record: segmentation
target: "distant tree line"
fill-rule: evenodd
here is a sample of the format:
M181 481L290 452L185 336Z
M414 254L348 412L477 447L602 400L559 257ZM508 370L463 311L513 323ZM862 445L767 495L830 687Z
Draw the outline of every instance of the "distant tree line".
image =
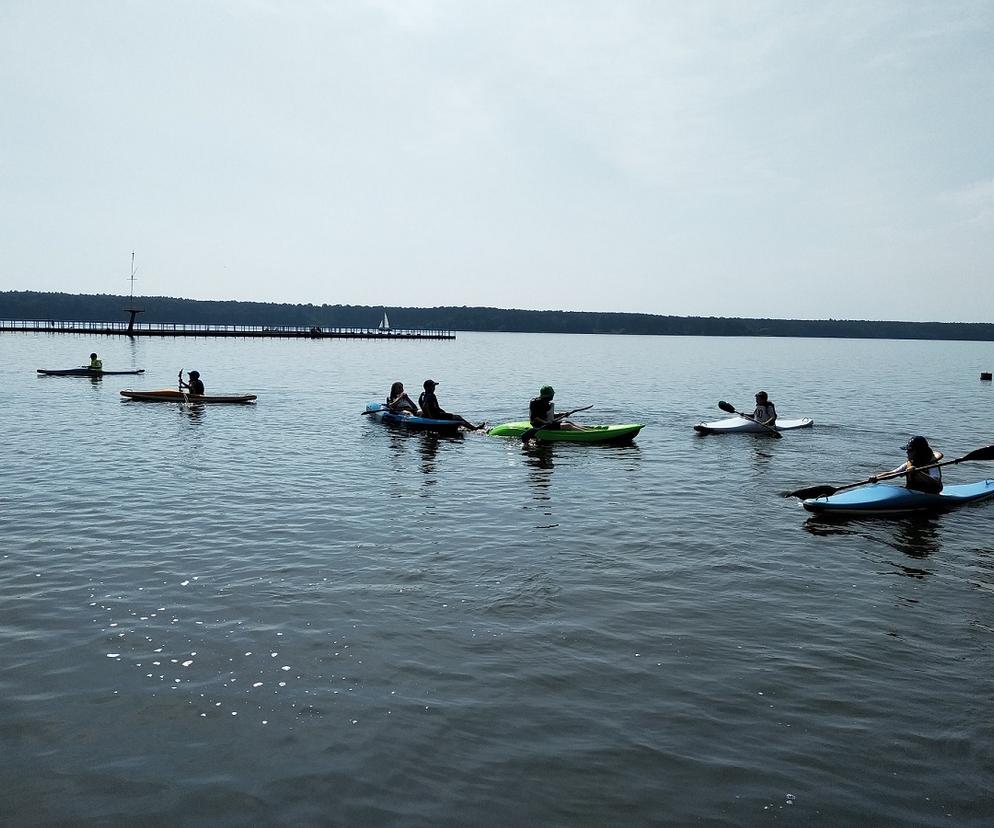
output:
M386 309L394 329L436 329L453 331L658 335L810 337L994 341L994 323L952 323L851 320L786 320L780 319L670 316L646 314L524 310L477 307L445 307L423 308L346 305L285 304L235 301L208 301L161 297L140 297L134 301L144 312L138 317L140 322L277 326L376 328ZM0 293L0 320L117 321L126 319L131 300L128 296L11 291Z

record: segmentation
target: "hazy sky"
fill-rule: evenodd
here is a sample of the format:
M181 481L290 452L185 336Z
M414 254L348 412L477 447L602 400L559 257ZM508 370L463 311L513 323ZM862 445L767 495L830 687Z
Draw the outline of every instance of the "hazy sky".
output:
M0 288L127 294L131 251L137 249L137 294L397 306L470 305L691 315L994 321L994 4L989 0L801 2L666 0L532 0L521 2L401 0L197 0L193 2L0 0Z

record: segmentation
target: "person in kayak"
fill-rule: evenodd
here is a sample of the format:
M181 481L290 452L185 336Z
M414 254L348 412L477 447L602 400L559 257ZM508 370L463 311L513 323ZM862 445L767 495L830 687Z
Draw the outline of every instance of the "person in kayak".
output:
M405 390L402 382L397 381L392 384L386 403L387 408L392 412L397 413L402 413L407 411L414 415L418 414L418 406L408 395Z
M103 366L102 361L98 357L97 353L90 353L90 362L88 366L89 370L101 371Z
M585 428L570 421L557 419L555 414L554 399L555 391L553 387L546 385L540 389L538 397L532 399L529 404L529 423L534 428L557 429L581 431Z
M769 400L767 392L761 391L756 393L755 397L756 405L754 412L750 415L744 415L746 418L751 419L765 426L774 427L777 418L777 414L774 403Z
M184 382L180 379L180 389L184 388L188 389L190 394L203 396L205 393L205 387L198 371L194 370L189 372L189 382Z
M459 415L449 413L443 410L437 400L434 389L439 383L430 379L424 381L423 386L424 390L419 397L418 404L421 410L421 416L430 419L456 421L473 431L485 428L485 422L475 425L469 422Z
M932 448L925 437L919 435L911 438L905 447L908 460L896 468L870 478L871 482L876 482L880 479L906 474L906 488L931 494L939 494L943 487L940 468L921 468L938 462L943 458L943 453Z

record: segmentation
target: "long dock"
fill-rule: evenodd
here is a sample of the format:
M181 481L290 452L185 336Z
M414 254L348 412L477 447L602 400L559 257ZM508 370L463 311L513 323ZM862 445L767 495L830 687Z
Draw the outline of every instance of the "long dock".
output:
M136 337L201 337L216 338L229 337L254 338L335 339L409 340L452 340L457 338L453 330L419 329L393 329L275 325L266 326L168 323L141 323L47 320L0 320L0 332L114 335Z

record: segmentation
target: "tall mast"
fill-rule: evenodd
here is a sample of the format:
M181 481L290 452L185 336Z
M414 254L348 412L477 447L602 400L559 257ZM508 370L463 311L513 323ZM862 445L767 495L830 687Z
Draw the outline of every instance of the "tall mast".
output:
M135 271L135 252L133 249L132 254L132 260L130 280L131 284L130 296L132 308L134 301L134 293Z
M135 269L135 252L133 249L132 254L132 261L130 278L131 286L129 307L126 309L130 315L127 331L129 336L133 335L136 318L137 314L144 311L135 307L134 294L134 287L136 270Z

